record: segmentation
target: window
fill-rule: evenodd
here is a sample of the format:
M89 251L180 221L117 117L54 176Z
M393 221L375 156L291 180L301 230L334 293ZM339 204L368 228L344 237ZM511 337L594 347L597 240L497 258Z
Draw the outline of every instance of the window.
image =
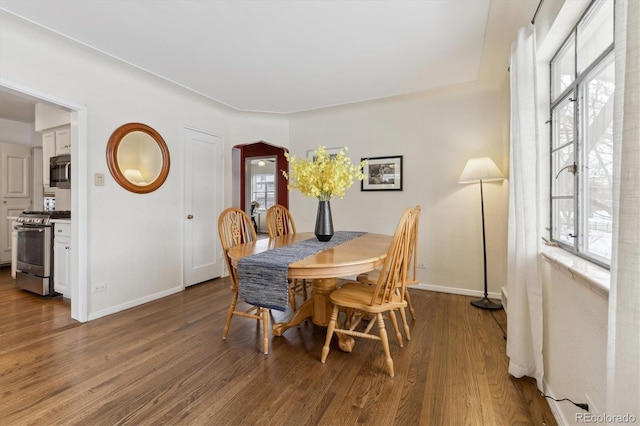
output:
M613 15L614 4L613 0L595 0L591 5L551 61L550 65L551 167L551 239L564 248L608 268L611 259L612 233L613 111L615 87Z
M273 173L267 174L254 174L252 177L252 199L258 202L261 209L267 209L275 204L275 177Z

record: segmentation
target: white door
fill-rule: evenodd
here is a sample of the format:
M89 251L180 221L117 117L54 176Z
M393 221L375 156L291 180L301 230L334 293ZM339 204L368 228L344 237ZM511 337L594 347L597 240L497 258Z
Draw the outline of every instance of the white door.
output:
M185 195L184 226L184 287L222 276L224 269L224 262L217 230L217 219L223 208L223 141L221 137L185 127L184 131L185 151L185 172L184 191Z
M17 216L23 211L28 209L30 205L31 148L25 145L0 143L0 258L0 263L10 262L12 247L12 221L7 217Z

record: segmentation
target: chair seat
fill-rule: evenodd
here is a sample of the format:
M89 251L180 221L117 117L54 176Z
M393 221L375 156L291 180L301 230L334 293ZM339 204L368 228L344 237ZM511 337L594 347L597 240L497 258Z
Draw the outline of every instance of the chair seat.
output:
M379 278L381 273L380 269L376 269L367 273L359 274L356 278L358 282L371 286L375 286ZM416 312L411 301L410 294L407 290L405 296L410 313L413 320L417 319L416 318ZM414 285L420 282L414 277L412 278L407 277L406 284L409 285ZM405 331L409 329L408 323L405 320L404 324Z
M356 279L363 284L376 285L378 279L381 271L377 269L366 273L359 274ZM419 283L417 279L407 277L407 285L413 285Z
M396 295L392 297L391 301L382 304L378 303L371 303L376 287L363 284L359 282L346 282L339 288L333 291L330 295L330 300L335 304L348 308L356 309L365 312L375 314L381 312L385 312L394 309L403 308L407 306L407 302Z

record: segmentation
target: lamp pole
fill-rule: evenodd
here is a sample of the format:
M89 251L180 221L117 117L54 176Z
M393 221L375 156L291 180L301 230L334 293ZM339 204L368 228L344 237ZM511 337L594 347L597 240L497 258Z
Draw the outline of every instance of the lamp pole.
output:
M481 178L480 180L481 205L482 227L483 244L484 286L484 297L481 299L471 301L471 304L474 306L485 309L502 309L501 303L491 301L488 297L487 270L486 240L485 231L484 207L483 194L483 183Z

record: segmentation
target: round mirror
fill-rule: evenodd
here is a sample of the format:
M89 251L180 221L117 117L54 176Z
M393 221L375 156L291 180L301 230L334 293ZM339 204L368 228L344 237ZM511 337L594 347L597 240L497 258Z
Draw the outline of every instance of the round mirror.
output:
M135 193L149 193L160 187L167 178L170 164L169 152L165 142L158 132L145 124L137 123L128 123L115 130L109 140L107 147L107 163L110 171L116 182L124 188Z

